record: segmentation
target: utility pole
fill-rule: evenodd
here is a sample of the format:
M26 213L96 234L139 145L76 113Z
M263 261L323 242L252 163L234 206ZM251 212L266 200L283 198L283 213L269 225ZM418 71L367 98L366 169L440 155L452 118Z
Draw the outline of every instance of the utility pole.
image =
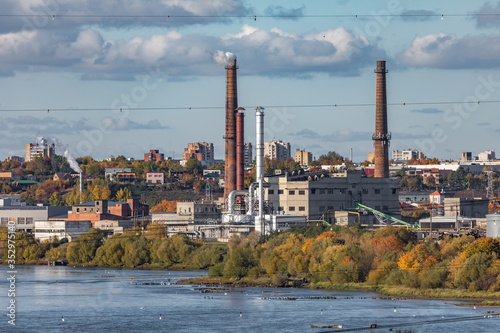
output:
M429 234L432 241L432 223L433 207L433 203L435 202L431 202L430 217L430 234Z

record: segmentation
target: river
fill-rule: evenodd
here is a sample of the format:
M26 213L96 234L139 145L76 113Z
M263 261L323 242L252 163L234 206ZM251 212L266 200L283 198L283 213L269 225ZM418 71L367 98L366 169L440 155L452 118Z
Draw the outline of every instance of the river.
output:
M451 301L385 299L373 293L326 291L304 289L238 288L239 292L202 293L196 287L171 284L181 279L204 276L205 272L97 269L65 267L29 266L17 268L15 275L15 297L8 296L10 274L6 266L0 266L2 274L0 304L5 314L0 325L0 332L147 332L154 331L177 332L334 332L353 331L388 332L390 328L418 332L500 332L500 318L491 316L488 311L500 312L500 308L477 308L457 306ZM15 327L8 323L9 303L15 299ZM342 325L344 328L311 328L311 324L320 325ZM377 324L378 329L368 329L369 324Z

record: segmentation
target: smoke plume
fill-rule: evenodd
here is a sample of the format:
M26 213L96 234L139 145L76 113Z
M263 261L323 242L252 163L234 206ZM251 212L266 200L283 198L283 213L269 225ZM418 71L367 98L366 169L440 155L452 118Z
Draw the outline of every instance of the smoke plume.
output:
M57 152L61 153L62 152L64 157L66 158L71 168L78 173L82 173L82 171L73 155L70 153L68 147L65 146L61 143L60 143L58 139L55 138L51 139L51 140L55 147L56 151Z
M222 51L218 50L212 54L212 60L217 63L223 65L232 65L236 59L236 55L230 52L224 52Z

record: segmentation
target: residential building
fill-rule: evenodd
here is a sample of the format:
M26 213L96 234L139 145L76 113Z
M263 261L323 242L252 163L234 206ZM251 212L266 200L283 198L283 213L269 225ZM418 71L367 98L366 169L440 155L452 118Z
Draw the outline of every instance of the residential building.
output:
M375 156L375 152L369 152L367 155L367 161L370 163L374 163Z
M277 141L275 140L273 141L264 143L264 153L268 158L272 160L281 159L287 159L291 157L290 147L290 143L281 141L281 140Z
M424 155L420 152L417 150L413 149L409 148L411 149L403 150L393 150L392 154L392 158L395 162L399 162L408 161L412 159L423 159Z
M112 182L116 181L116 177L117 173L131 173L133 169L129 168L105 168L105 178L110 179L108 180Z
M33 143L27 143L26 146L25 157L25 161L28 162L34 159L38 156L45 157L52 157L55 153L55 147L54 143L50 144L46 139L42 138L39 142Z
M443 205L444 201L444 194L443 194L436 190L437 191L435 191L429 195L429 201L431 204L440 206Z
M213 143L199 142L194 143L188 143L188 147L184 149L183 156L183 160L187 161L193 156L197 158L201 162L208 162L210 165L214 159L214 152Z
M19 156L10 156L8 157L7 157L5 161L9 162L12 161L24 162L25 160L25 159Z
M484 218L488 213L488 199L464 198L444 198L444 216L460 216L474 218Z
M78 221L56 220L45 220L43 221L35 221L34 226L34 235L36 239L40 241L57 239L58 240L65 238L70 242L82 234L88 232L92 227L92 223L89 221Z
M252 143L248 142L250 143L244 143L244 166L247 167L251 166L253 163L253 150Z
M328 211L339 210L354 208L356 203L360 203L374 209L395 217L399 217L398 182L396 178L367 178L363 176L361 171L347 171L343 172L331 173L326 172L320 173L304 173L300 172L293 174L288 172L283 175L265 177L265 181L269 186L265 191L266 204L278 213L302 215L306 216L311 220L326 218Z
M462 152L461 155L461 161L464 162L471 161L472 159L472 153L470 152Z
M312 153L308 152L305 151L305 149L299 150L301 149L297 149L295 153L295 162L299 163L298 164L307 166L313 160L313 156Z
M163 161L164 159L164 155L163 153L159 153L159 150L150 150L149 153L145 153L144 156L144 160L145 162L149 161L156 162Z
M53 177L54 182L55 181L60 180L66 180L71 178L71 174L69 173L65 173L61 172L59 173L55 173Z
M489 150L487 150L478 154L478 160L481 161L488 161L495 160L495 150L493 149Z
M146 182L149 184L164 184L164 173L162 172L149 172L147 173L146 174Z
M135 183L136 179L136 175L135 172L120 172L116 173L116 180L117 182L122 184L131 183Z

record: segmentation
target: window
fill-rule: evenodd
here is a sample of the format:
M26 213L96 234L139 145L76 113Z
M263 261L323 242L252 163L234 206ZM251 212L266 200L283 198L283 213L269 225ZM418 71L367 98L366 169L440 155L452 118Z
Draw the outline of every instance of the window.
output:
M393 188L392 190L392 194L396 194L397 188Z
M319 194L325 194L325 189L319 189Z
M76 211L78 214L80 209L78 207L77 209L76 207Z
M18 220L18 224L25 224L25 218L23 217L19 217Z
M294 190L290 190L289 193L289 195L295 195L295 191Z
M8 221L8 218L4 217L2 217L1 220L0 225L7 225Z
M289 209L289 211L295 211L295 207L294 206L290 206Z
M380 206L378 206L376 205L374 209L376 210L380 210Z
M327 210L333 210L334 208L334 206L327 206Z
M278 190L278 194L282 194L285 192L282 190Z
M368 194L369 192L367 191L369 190L364 188L362 191L363 194Z
M299 190L299 195L305 195L305 190Z
M384 205L383 207L382 205L382 210L387 212L389 210L388 207L389 206Z
M274 194L274 190L270 189L268 191L268 195L270 195Z
M325 212L325 206L320 206L319 209L320 212Z
M376 194L380 194L381 193L380 189L374 189L374 193Z
M311 190L311 194L315 194L316 190L317 189L312 188Z
M346 189L341 189L339 190L340 194L345 194L346 193Z
M332 189L328 189L327 193L330 194L334 194L334 190Z
M33 218L31 217L27 217L26 220L26 224L33 224Z
M305 211L305 207L301 206L299 207L299 211Z
M283 206L279 206L278 209L278 211L284 211L284 207Z

